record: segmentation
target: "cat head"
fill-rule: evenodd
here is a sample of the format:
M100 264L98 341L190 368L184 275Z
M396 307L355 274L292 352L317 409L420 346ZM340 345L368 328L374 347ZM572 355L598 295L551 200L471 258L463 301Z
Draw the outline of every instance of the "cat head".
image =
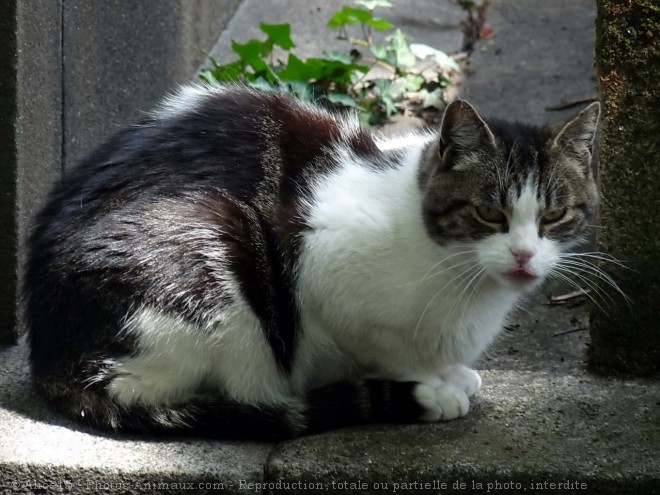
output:
M423 192L423 217L429 235L438 244L444 246L458 245L474 253L485 273L506 285L518 288L533 287L546 276L558 262L560 253L582 241L589 226L595 223L598 206L598 191L591 165L592 147L600 110L599 103L592 103L573 118L560 125L540 127L497 121L485 122L471 105L459 99L447 107L438 136L425 153L420 175L420 182Z

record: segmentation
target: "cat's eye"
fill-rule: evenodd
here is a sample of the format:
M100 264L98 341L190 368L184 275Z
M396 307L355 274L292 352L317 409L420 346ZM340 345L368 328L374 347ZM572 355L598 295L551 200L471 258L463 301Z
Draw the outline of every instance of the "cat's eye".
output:
M551 223L555 223L561 220L566 214L566 209L554 209L552 210L546 210L543 214L541 218L542 223L547 224Z
M504 213L499 208L491 206L477 206L475 209L478 217L485 222L490 223L501 224L506 223L506 217Z

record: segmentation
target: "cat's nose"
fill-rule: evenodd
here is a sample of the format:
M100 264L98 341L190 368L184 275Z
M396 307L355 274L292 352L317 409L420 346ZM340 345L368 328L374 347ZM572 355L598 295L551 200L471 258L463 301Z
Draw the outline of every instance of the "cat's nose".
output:
M519 266L523 266L535 255L535 251L527 249L519 249L509 248L514 258L519 265Z

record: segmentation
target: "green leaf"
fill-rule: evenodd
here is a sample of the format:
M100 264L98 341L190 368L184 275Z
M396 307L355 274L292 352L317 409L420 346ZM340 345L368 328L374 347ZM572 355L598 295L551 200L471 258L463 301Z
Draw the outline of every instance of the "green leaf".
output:
M392 7L392 3L387 0L355 0L355 3L363 6L370 10L372 10L378 7Z
M285 68L278 73L279 78L286 81L309 81L313 80L317 81L324 80L340 84L346 84L351 82L352 75L356 72L364 72L368 71L368 67L352 63L348 64L341 61L318 58L310 58L304 61L301 60L293 54L289 54L288 62Z
M359 22L351 16L346 11L346 6L341 11L337 11L332 14L331 17L326 26L331 29L338 29L346 25L352 24L356 24Z
M383 31L391 29L394 27L391 23L386 20L382 18L373 18L368 21L363 23L369 26L378 31Z
M404 81L406 91L418 91L426 82L425 78L421 75L408 74Z
M271 43L280 47L285 50L289 50L295 46L290 36L291 30L290 24L272 24L260 23L260 29L268 35L268 39Z
M385 104L385 108L387 116L389 117L393 115L398 113L398 111L395 106L394 101L389 97L385 97L384 96L383 101Z
M370 11L360 8L354 8L345 6L339 11L333 13L327 25L328 28L337 29L347 25L354 25L360 23L370 26L374 29L379 30L385 30L390 29L393 27L387 20L380 18L374 18Z
M383 61L387 61L387 49L388 48L383 45L376 44L372 44L370 47L371 52L372 52L376 59Z
M328 60L341 62L348 65L353 63L354 59L350 54L332 51L327 51L323 53Z
M252 67L256 71L266 71L268 68L266 63L262 57L262 51L265 43L255 39L253 39L244 44L240 44L233 40L232 41L232 49L240 58L244 65Z
M216 78L213 71L211 70L203 70L199 75L200 78L208 84L212 86L215 86L220 85L220 81Z
M218 81L235 81L240 79L244 74L244 64L240 61L236 61L223 65L218 65L216 64L213 70L204 71L205 76L212 75L213 78Z
M398 80L390 85L385 94L395 101L398 101L402 99L406 91L406 86L404 81Z
M300 81L291 81L287 83L289 89L289 93L296 97L300 100L304 102L313 102L314 96L314 90L313 85L306 82Z
M275 87L274 86L273 84L263 77L259 76L252 80L249 85L250 86L256 89L265 90L271 90Z
M280 72L278 74L279 78L285 81L307 81L319 79L324 75L325 71L324 67L316 61L319 59L308 59L306 62L301 60L293 54L289 54L286 67Z
M404 69L412 68L416 64L416 59L409 47L406 37L400 29L397 29L394 34L390 37L389 46L390 50L394 53L396 62L395 64L397 68Z
M378 118L373 110L366 110L368 111L363 111L358 114L359 121L363 127L368 127L377 123Z
M355 101L355 100L348 95L340 93L330 92L325 95L325 96L330 102L336 104L340 104L347 107L359 108L359 105Z
M425 108L432 107L440 109L444 109L446 105L443 97L444 93L442 89L438 88L431 92L424 89L420 91L419 95L422 99L422 106Z

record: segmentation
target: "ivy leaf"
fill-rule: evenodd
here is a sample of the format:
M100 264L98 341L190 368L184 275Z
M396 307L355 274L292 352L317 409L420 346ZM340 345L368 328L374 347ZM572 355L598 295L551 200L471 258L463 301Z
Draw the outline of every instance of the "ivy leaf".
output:
M324 74L325 71L321 64L317 63L319 59L308 59L306 62L301 60L293 54L289 54L289 55L286 67L278 74L281 79L287 81L307 81L320 79Z
M327 51L324 53L327 59L328 60L341 62L348 65L353 63L354 59L350 54L332 51Z
M416 57L411 51L407 41L406 37L400 29L397 29L394 34L390 37L389 44L389 48L394 54L396 62L396 67L402 69L408 69L414 66L416 62Z
M375 30L380 31L384 31L392 29L394 26L390 22L385 19L381 18L372 18L367 22L363 23L371 27Z
M392 7L392 3L387 0L355 0L355 3L363 6L370 10L372 10L378 7Z
M207 70L202 73L206 81L212 84L211 78L215 80L215 82L226 81L236 81L240 79L244 72L244 67L241 61L236 61L223 65L213 64L215 65L213 70Z
M406 86L404 81L395 81L390 85L385 94L390 97L393 101L397 101L402 99L406 91Z
M216 78L213 71L208 69L203 71L199 74L200 78L208 84L212 86L216 86L220 85L220 81Z
M391 91L393 85L391 81L387 79L376 79L375 83L378 90L379 98L378 104L384 107L385 113L387 117L392 115L398 113L393 100L390 94L390 89Z
M422 99L422 105L424 108L433 107L439 109L444 109L446 105L443 96L444 94L441 88L437 88L431 92L424 89L419 92L419 95Z
M425 84L426 80L423 75L419 75L409 74L405 77L404 83L406 91L418 91Z
M286 83L289 88L289 92L300 100L304 102L313 102L314 96L314 89L312 84L306 82L300 81L291 81Z
M267 43L270 42L271 46L276 45L287 51L296 46L295 45L290 37L291 29L290 24L272 24L260 23L260 29L268 35Z
M357 24L359 21L347 11L348 7L344 7L342 10L333 12L331 17L326 26L331 29L338 29L344 26L353 24Z
M259 76L250 82L250 86L256 89L263 90L272 90L274 86L268 80L263 77Z
M387 49L384 45L376 44L372 44L369 48L370 48L370 50L377 60L386 61L387 59Z
M389 22L381 18L374 18L371 12L367 10L359 8L354 8L345 6L339 11L333 13L327 25L328 28L337 29L347 25L354 25L360 23L371 27L376 30L387 30L393 27Z
M267 71L268 67L266 63L262 58L262 54L264 43L255 39L253 39L244 44L240 44L233 40L232 41L232 49L237 54L244 65L252 67L256 72Z

